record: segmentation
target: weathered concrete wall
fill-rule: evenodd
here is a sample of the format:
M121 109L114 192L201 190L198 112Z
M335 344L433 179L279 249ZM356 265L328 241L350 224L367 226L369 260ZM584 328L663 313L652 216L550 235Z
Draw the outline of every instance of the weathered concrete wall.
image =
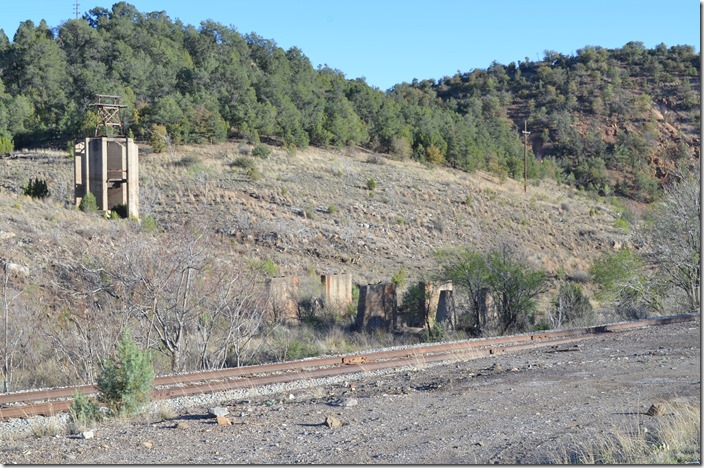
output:
M118 142L112 141L107 141L107 160L106 158L107 167L107 209L112 209L114 206L122 204L127 205L127 184L122 184L126 169L126 160L125 147Z
M80 141L75 145L74 152L74 194L76 207L80 204L88 189L88 179L83 175L88 173L86 153L86 141Z
M87 175L89 182L89 191L95 196L98 209L103 211L107 210L107 187L106 144L101 137L100 138L86 139L86 160L88 164L88 171Z
M75 187L75 202L78 206L86 193L90 192L95 196L98 209L105 211L112 209L115 205L124 204L128 206L128 215L139 219L139 191L138 146L130 139L101 137L103 138L87 138L75 145L74 177Z
M438 308L441 293L445 291L453 291L452 281L449 281L444 283L436 285L430 282L426 282L422 283L422 288L424 288L426 300L426 304L428 308L428 320L431 327L437 320Z
M454 304L452 296L453 296L453 290L444 290L439 292L439 297L437 307L436 320L439 324L447 321L451 321L453 317L453 310Z
M335 275L321 275L321 282L325 290L325 303L333 306L344 307L351 303L352 303L352 274L337 274Z
M485 325L488 319L493 319L498 317L496 309L494 306L494 299L489 288L483 288L481 292L480 301L481 306L480 309L480 314L482 318L482 324Z
M300 276L290 276L288 277L269 278L266 283L266 289L270 305L270 319L279 320L290 323L297 323L299 320L297 299L300 287Z
M356 322L356 326L359 331L365 330L369 332L379 329L386 331L390 331L396 312L397 305L396 286L392 283L380 283L373 285L360 286L360 292Z
M139 196L140 192L139 187L139 167L138 160L139 156L138 151L138 147L132 139L127 139L126 150L125 168L127 172L127 203L129 216L133 216L139 219L139 212L140 200Z

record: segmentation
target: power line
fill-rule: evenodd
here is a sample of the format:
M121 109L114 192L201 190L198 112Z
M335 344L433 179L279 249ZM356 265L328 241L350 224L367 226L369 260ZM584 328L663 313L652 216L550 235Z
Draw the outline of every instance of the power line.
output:
M527 121L524 121L524 131L522 131L522 132L524 136L524 193L527 192L527 138L530 133L527 129Z

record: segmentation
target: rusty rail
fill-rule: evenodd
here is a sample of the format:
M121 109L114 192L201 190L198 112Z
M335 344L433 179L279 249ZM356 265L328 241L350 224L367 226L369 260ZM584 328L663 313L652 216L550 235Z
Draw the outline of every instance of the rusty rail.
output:
M532 333L427 345L386 351L372 351L351 356L330 357L182 374L155 377L152 398L156 400L188 396L302 380L337 376L407 366L482 357L537 348L592 338L603 334L696 320L700 314L684 314L676 316L657 318L572 329L544 331ZM55 389L38 390L0 395L0 420L38 415L53 415L69 409L73 395L78 391L86 395L95 395L99 391L93 384Z

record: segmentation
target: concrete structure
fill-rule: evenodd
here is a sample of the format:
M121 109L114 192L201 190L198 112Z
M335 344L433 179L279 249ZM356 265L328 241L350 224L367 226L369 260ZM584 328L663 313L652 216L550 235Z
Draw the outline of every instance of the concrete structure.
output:
M280 320L291 324L298 323L299 319L297 298L298 298L300 287L300 276L290 276L288 277L280 277L267 279L266 284L266 290L269 298L271 319L276 320Z
M437 285L429 282L421 283L421 286L425 292L426 305L428 313L428 321L431 327L437 320L438 308L440 301L441 293L447 291L453 291L452 281L450 281ZM445 308L447 303L447 294L445 297ZM447 314L447 310L445 310L443 314Z
M98 209L105 212L113 209L119 205L124 205L127 209L127 216L139 219L139 191L138 148L131 138L118 138L100 137L98 138L87 138L75 145L75 202L78 207L85 195L90 192L95 196Z
M455 313L453 295L453 290L442 290L439 294L439 298L437 306L436 321L439 323L450 322L452 326L457 325L454 323Z
M345 307L351 303L352 303L352 274L347 274L325 275L321 275L321 282L325 290L325 303L331 305L339 307Z
M397 312L397 304L396 285L393 283L379 283L374 285L360 286L360 291L356 321L356 326L359 331L363 331L371 332L377 329L381 329L389 332Z

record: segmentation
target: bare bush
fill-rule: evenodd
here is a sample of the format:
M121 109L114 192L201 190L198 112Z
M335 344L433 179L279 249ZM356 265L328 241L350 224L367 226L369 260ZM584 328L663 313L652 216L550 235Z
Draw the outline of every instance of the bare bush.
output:
M651 218L640 234L641 241L649 247L646 258L650 266L654 267L659 273L653 277L653 282L662 286L663 290L677 291L683 296L681 303L690 311L698 311L700 306L701 258L701 209L700 202L701 192L699 176L693 174L686 177L680 182L668 188L665 195L652 211Z
M76 379L84 383L94 383L102 362L111 352L115 343L124 330L135 319L128 308L124 307L111 274L110 266L114 256L114 251L104 245L85 244L79 240L64 240L67 248L56 258L55 277L51 283L50 290L55 298L50 320L44 322L41 331L43 335L51 344L54 351L66 364L66 372L74 375ZM113 234L117 239L130 237L130 230L118 229ZM74 255L82 249L86 251L80 256Z
M567 324L575 326L587 326L592 325L595 317L593 307L579 285L567 282L561 286L557 295L553 308L549 310L548 316L551 324L551 328L559 328Z
M3 339L2 343L3 359L2 366L3 392L7 393L11 391L14 382L15 358L17 351L21 345L27 338L21 325L17 304L19 298L24 292L24 288L12 288L10 284L10 278L13 273L10 261L2 260L2 297L3 320L2 331Z
M236 364L241 363L254 336L260 331L266 310L263 289L256 275L239 265L216 259L212 249L212 240L206 233L207 229L201 231L185 225L175 234L161 234L150 241L134 242L124 246L119 267L114 270L127 304L141 318L148 345L169 357L171 371L180 371L190 367L209 368L224 366L230 353L234 353Z

